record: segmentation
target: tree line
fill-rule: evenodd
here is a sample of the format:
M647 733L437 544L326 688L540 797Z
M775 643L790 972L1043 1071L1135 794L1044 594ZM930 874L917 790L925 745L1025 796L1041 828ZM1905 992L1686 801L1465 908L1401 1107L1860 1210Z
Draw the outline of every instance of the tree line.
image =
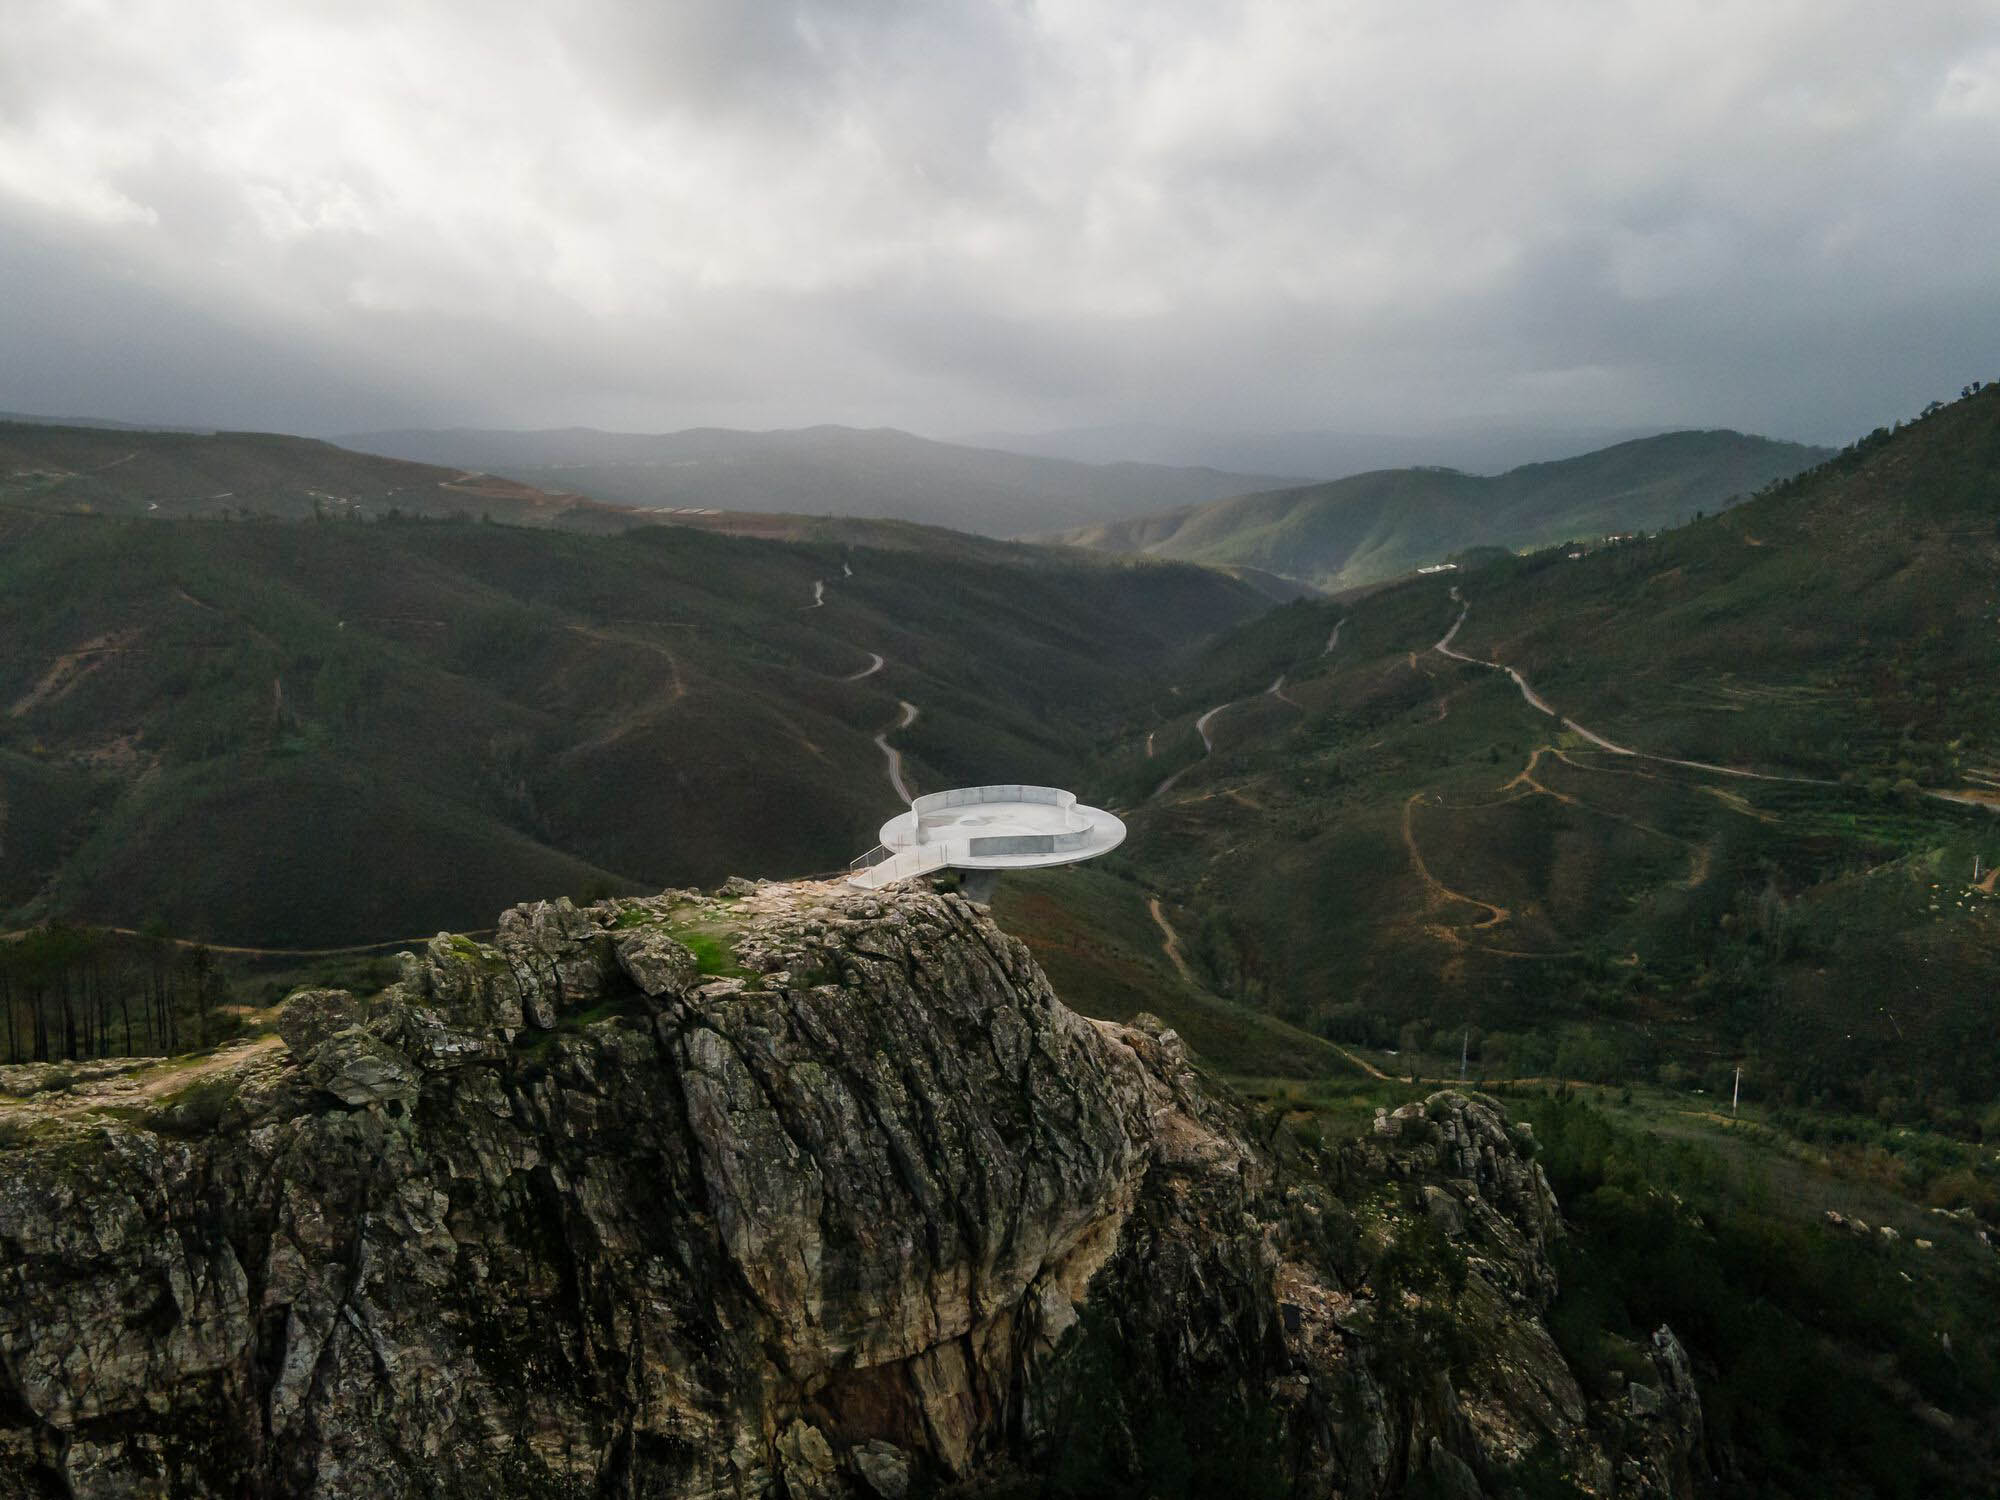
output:
M116 1056L164 1055L214 1044L233 1030L228 982L213 952L202 944L178 941L161 929L134 936L83 926L52 923L0 940L0 1042L7 1063L73 1061Z

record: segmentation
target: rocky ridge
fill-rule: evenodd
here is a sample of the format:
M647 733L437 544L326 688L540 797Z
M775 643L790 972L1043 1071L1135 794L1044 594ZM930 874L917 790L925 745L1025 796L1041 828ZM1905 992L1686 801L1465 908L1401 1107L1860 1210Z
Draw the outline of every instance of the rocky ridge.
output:
M471 1495L900 1496L1039 1475L1102 1490L1157 1459L1255 1469L1285 1493L1386 1496L1425 1476L1434 1494L1506 1494L1524 1463L1550 1463L1596 1493L1684 1495L1700 1487L1700 1409L1684 1353L1664 1329L1651 1352L1657 1374L1610 1407L1588 1403L1540 1319L1555 1289L1548 1251L1561 1219L1524 1134L1486 1097L1449 1091L1379 1118L1365 1140L1321 1149L1249 1115L1202 1079L1176 1035L1144 1017L1124 1026L1089 1021L1063 1006L1025 949L957 895L735 882L718 894L514 908L489 946L441 933L382 996L301 991L280 1015L281 1046L250 1047L142 1093L130 1068L0 1109L0 1495Z

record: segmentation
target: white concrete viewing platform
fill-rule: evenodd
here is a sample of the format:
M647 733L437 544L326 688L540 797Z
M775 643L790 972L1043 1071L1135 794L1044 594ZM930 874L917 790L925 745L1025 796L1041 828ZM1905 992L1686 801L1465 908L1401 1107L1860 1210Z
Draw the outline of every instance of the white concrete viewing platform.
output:
M879 846L853 862L849 883L865 890L945 869L994 873L979 884L988 889L999 872L1064 864L1090 858L1115 848L1127 835L1124 822L1112 813L1078 803L1073 793L1044 786L1004 784L951 790L917 798L908 809L881 826Z

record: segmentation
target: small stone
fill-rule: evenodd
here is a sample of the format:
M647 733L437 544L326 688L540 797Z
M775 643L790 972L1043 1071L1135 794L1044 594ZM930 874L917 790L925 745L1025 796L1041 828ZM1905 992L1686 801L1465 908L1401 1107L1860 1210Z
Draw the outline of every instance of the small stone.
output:
M880 1440L869 1440L853 1450L849 1456L849 1462L856 1475L881 1500L905 1500L910 1488L912 1471L911 1457L901 1449Z
M841 1490L836 1477L834 1457L830 1446L819 1428L795 1419L777 1442L779 1463L789 1500L835 1500Z

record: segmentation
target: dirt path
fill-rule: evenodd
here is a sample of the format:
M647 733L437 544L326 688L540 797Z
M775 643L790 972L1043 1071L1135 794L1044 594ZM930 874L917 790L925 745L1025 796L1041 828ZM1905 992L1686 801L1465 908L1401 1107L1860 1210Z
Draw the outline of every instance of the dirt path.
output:
M1323 655L1330 654L1336 649L1342 629L1348 621L1347 617L1344 617L1335 624L1328 638L1322 653Z
M1429 905L1438 906L1456 902L1479 908L1487 913L1486 917L1474 923L1472 930L1485 930L1495 927L1511 918L1510 909L1455 891L1436 878L1423 858L1415 837L1413 822L1414 810L1426 793L1420 791L1411 794L1405 803L1402 820L1402 836L1413 866L1425 887ZM1436 927L1432 930L1448 934L1450 940L1462 942L1462 938L1452 928Z
M671 703L682 701L687 693L687 685L678 658L671 648L659 643L638 638L614 634L595 627L573 624L566 627L572 633L606 644L624 646L649 652L662 657L667 661L670 675L671 694L667 701Z
M8 710L9 716L18 717L64 697L85 678L102 667L111 657L127 653L140 634L135 629L119 633L100 636L86 642L72 651L58 655L48 670Z
M1165 915L1158 897L1150 895L1147 899L1148 910L1163 934L1163 950L1170 963L1183 980L1197 988L1202 988L1199 981L1189 966L1181 949L1178 934Z
M1268 696L1295 708L1304 707L1284 692L1286 674L1281 673L1266 691Z
M1470 604L1466 603L1451 628L1431 649L1452 659L1506 673L1532 707L1557 720L1566 728L1588 742L1612 754L1744 779L1778 783L1833 787L1840 783L1827 779L1780 775L1655 754L1621 745L1561 714L1535 691L1518 670L1500 663L1470 656L1453 648L1451 644L1469 614ZM1930 796L1944 800L1969 802L1973 800L1943 792L1925 792Z
M1163 952L1176 972L1188 985L1204 994L1210 993L1191 969L1182 951L1178 933L1166 916L1158 897L1149 895L1147 899L1148 911L1161 931ZM1362 1058L1335 1043L1316 1038L1362 1072L1375 1080L1389 1082L1397 1081Z
M1197 719L1195 727L1203 742L1205 758L1213 755L1215 747L1208 727L1215 717L1232 705L1235 699L1208 710ZM1201 762L1197 761L1173 773L1161 781L1146 800L1153 801L1160 799L1189 771ZM1148 736L1148 755L1150 759L1152 736Z
M904 700L899 700L900 719L891 729L875 735L874 742L885 756L890 783L897 796L906 804L914 803L915 797L905 782L902 772L902 753L888 742L887 735L907 728L919 718L918 707Z
M825 581L816 579L813 584L814 596L812 602L808 605L800 607L804 609L812 609L824 607Z
M885 658L878 653L870 652L871 661L869 665L858 671L839 680L846 682L859 681L882 670L885 664Z
M1213 720L1231 704L1225 703L1208 710L1196 720L1195 727L1203 742L1206 754L1212 755L1214 751L1214 744L1208 727Z
M114 1109L148 1108L209 1078L238 1072L260 1061L271 1059L285 1048L281 1037L273 1033L250 1039L224 1043L209 1056L90 1060L75 1066L80 1076L61 1092L45 1090L19 1098L0 1098L0 1104L29 1117L86 1115Z

